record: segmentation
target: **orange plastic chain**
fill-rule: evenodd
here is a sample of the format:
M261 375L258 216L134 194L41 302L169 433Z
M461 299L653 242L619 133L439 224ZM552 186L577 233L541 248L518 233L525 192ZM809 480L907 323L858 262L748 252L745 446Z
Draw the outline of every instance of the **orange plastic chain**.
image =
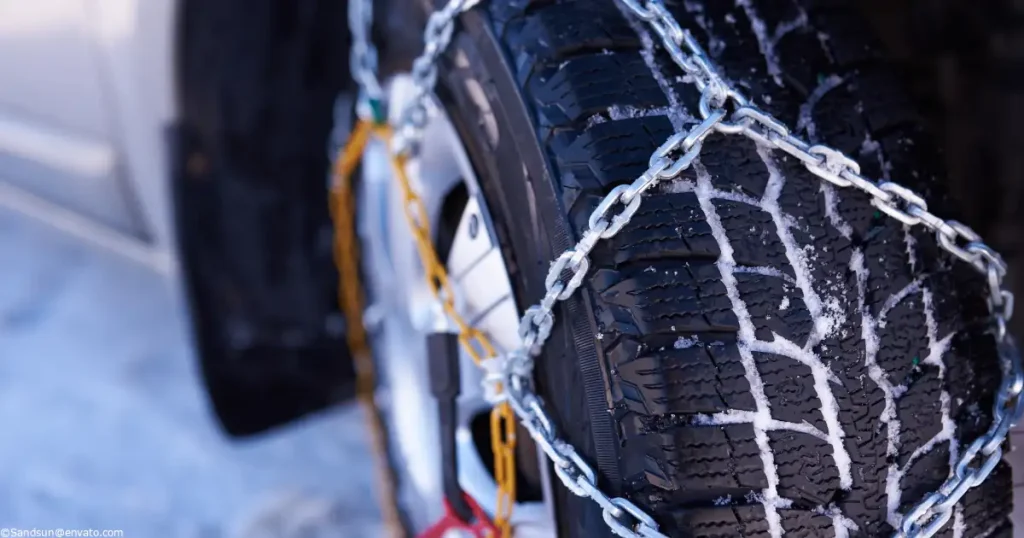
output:
M445 313L458 329L458 338L462 347L477 365L496 354L493 344L482 331L469 325L455 307L455 296L446 269L433 247L431 230L424 203L412 187L406 172L407 157L391 152L392 129L387 125L361 119L356 125L350 138L335 160L332 194L332 214L336 229L335 256L340 275L339 295L348 324L348 343L357 362L357 371L360 377L360 391L370 391L363 401L373 406L372 393L374 383L372 359L362 324L362 297L359 277L354 222L354 207L351 191L351 177L372 135L389 145L392 168L403 196L405 212L430 289L442 305ZM510 519L516 494L516 473L515 450L516 417L507 402L493 407L490 417L491 437L494 454L494 464L498 493L494 523L503 538L511 538ZM383 504L394 506L397 521L397 507L393 487L383 489L392 496ZM380 428L381 422L375 407L372 414L377 416L370 428ZM374 439L381 438L381 445L374 448L383 455L383 436L375 432Z
M355 228L355 204L351 183L351 175L371 134L371 126L361 126L353 132L348 145L335 161L329 201L331 214L335 229L333 253L339 276L338 294L339 304L347 322L346 333L347 344L355 366L357 395L366 413L378 476L379 502L386 527L393 538L406 538L397 502L396 481L386 455L386 438L383 420L374 400L374 389L376 385L375 369L363 321L364 300L359 274L359 248Z

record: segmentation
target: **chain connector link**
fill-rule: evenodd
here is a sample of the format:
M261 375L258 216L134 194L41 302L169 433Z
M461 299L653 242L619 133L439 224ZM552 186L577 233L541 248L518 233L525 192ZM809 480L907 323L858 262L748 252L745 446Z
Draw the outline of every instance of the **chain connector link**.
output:
M937 230L937 239L939 243L944 249L963 261L967 262L974 265L975 256L959 245L961 241L965 244L981 241L981 237L969 227L957 221L949 220L944 228Z
M776 140L789 138L790 133L788 128L778 120L752 105L744 105L732 114L732 124L740 126L740 133L758 143L771 146L776 144ZM761 128L755 130L755 126Z
M556 295L558 300L566 300L579 288L590 266L589 258L584 255L577 257L576 250L566 250L550 266L545 282L546 289L551 289L560 283L564 289ZM572 273L567 281L562 282L562 274L567 271Z
M554 465L554 471L565 487L575 494L582 497L588 497L588 490L581 483L596 485L596 473L578 454L568 443L561 446L556 446L556 448L565 459L566 463L562 465Z
M651 517L629 500L620 497L611 499L611 503L620 509L619 515L608 509L603 510L602 518L616 536L624 538L649 537L662 537L657 524ZM633 521L623 522L627 517Z
M650 2L647 9L654 16L647 22L655 31L663 43L667 43L682 44L685 38L685 32L679 24L669 12L665 5L659 2Z
M852 184L850 180L843 177L842 173L848 170L857 174L861 173L859 164L840 152L830 147L822 145L813 145L806 152L820 159L815 163L805 163L806 167L814 174L839 187L847 187Z
M927 203L922 197L909 189L893 182L883 182L878 185L879 189L890 195L888 200L878 197L872 198L871 203L878 209L904 224L911 226L919 224L922 220L914 214L927 211Z
M702 119L708 119L715 110L722 110L728 115L737 111L741 108L748 105L747 99L723 82L715 73L707 82L706 86L702 90L701 96L698 105L698 110ZM727 134L734 134L742 131L742 125L721 121L716 127L717 131ZM728 106L730 102L734 103L731 112Z
M608 238L617 234L629 221L639 208L641 201L641 196L635 196L623 200L623 196L630 192L630 185L624 184L615 187L609 193L598 205L590 215L588 221L588 226L593 229L599 227L603 221L607 226L601 234L601 238ZM617 214L609 215L616 204L623 204L623 210ZM664 163L667 168L669 163Z
M360 89L359 95L356 104L356 113L359 118L363 120L371 123L375 126L383 126L387 124L387 113L385 103L381 96L373 97L366 89Z
M667 177L674 177L691 164L694 159L698 156L704 141L710 134L719 128L727 112L723 109L716 109L711 111L707 117L688 132L685 132L685 136L679 145L684 154L673 168L679 167L675 170L670 169L666 171ZM685 164L680 165L683 161Z
M636 16L645 21L650 21L654 19L657 14L651 10L650 5L657 3L649 1L643 2L647 7L642 6L640 0L620 0L623 4L633 12Z
M530 354L536 356L540 351L540 347L550 334L554 322L554 318L551 311L535 305L526 310L521 320L518 332L524 344L524 348L528 350Z

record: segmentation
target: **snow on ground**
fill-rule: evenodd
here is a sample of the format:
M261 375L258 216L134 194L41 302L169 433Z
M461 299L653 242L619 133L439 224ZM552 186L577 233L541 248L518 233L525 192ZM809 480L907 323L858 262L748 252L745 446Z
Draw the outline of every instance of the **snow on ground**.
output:
M19 216L0 211L0 413L4 442L0 444L0 527L72 527L124 529L126 536L228 538L299 537L369 537L382 535L371 489L373 476L357 408L345 408L316 417L261 438L241 443L229 443L216 428L201 391L184 327L184 308L172 282L148 269L83 244Z

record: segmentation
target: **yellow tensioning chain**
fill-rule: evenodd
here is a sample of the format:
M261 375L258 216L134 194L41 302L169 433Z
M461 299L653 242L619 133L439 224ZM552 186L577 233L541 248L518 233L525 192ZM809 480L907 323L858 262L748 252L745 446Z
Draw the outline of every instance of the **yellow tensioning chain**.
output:
M356 125L350 138L335 160L332 211L336 229L335 256L341 279L339 293L348 328L348 340L362 382L360 388L369 391L369 397L361 399L373 407L373 363L362 322L362 301L357 258L355 252L354 206L351 193L351 177L372 134L390 145L393 133L389 126L361 119ZM458 329L458 339L462 347L477 365L496 354L493 344L482 331L469 325L455 307L453 290L444 264L440 261L432 243L432 236L426 209L422 200L412 187L406 172L407 157L393 153L388 147L392 168L402 193L406 217L431 291L442 305L445 313ZM508 403L501 403L492 409L490 417L491 438L494 455L495 475L498 491L494 522L503 538L511 538L510 518L516 494L515 434L516 422L514 413ZM374 407L371 428L379 429L381 425L379 414ZM384 504L395 505L392 479L390 488L391 496ZM382 431L374 433L374 438L383 440ZM374 449L383 454L383 442ZM343 240L336 237L346 235Z

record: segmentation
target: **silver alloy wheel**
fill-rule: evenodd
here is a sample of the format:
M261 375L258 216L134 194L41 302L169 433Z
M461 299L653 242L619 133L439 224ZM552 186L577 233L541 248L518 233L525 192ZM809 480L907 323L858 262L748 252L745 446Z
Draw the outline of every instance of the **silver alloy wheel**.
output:
M401 503L415 530L422 529L440 518L443 500L436 400L430 394L425 337L445 323L439 304L430 293L403 210L403 201L392 177L386 147L374 141L365 155L358 216L366 286L371 303L366 318L375 353L380 384L377 399L389 428L391 455L398 472ZM469 196L458 225L448 258L448 270L457 294L456 307L471 324L487 333L501 353L519 345L517 308L511 290L508 274L475 173L460 139L442 108L434 104L419 155L408 164L409 179L424 201L433 230L437 230L446 196L462 182ZM459 477L462 488L490 514L494 514L497 487L474 439L471 424L475 417L489 412L490 406L484 399L480 371L464 352L460 358L461 380L457 437ZM517 538L552 537L556 535L551 501L516 504L512 518ZM400 110L412 96L411 78L403 76L394 78L388 86L390 110ZM542 465L546 500L551 499L546 465Z

